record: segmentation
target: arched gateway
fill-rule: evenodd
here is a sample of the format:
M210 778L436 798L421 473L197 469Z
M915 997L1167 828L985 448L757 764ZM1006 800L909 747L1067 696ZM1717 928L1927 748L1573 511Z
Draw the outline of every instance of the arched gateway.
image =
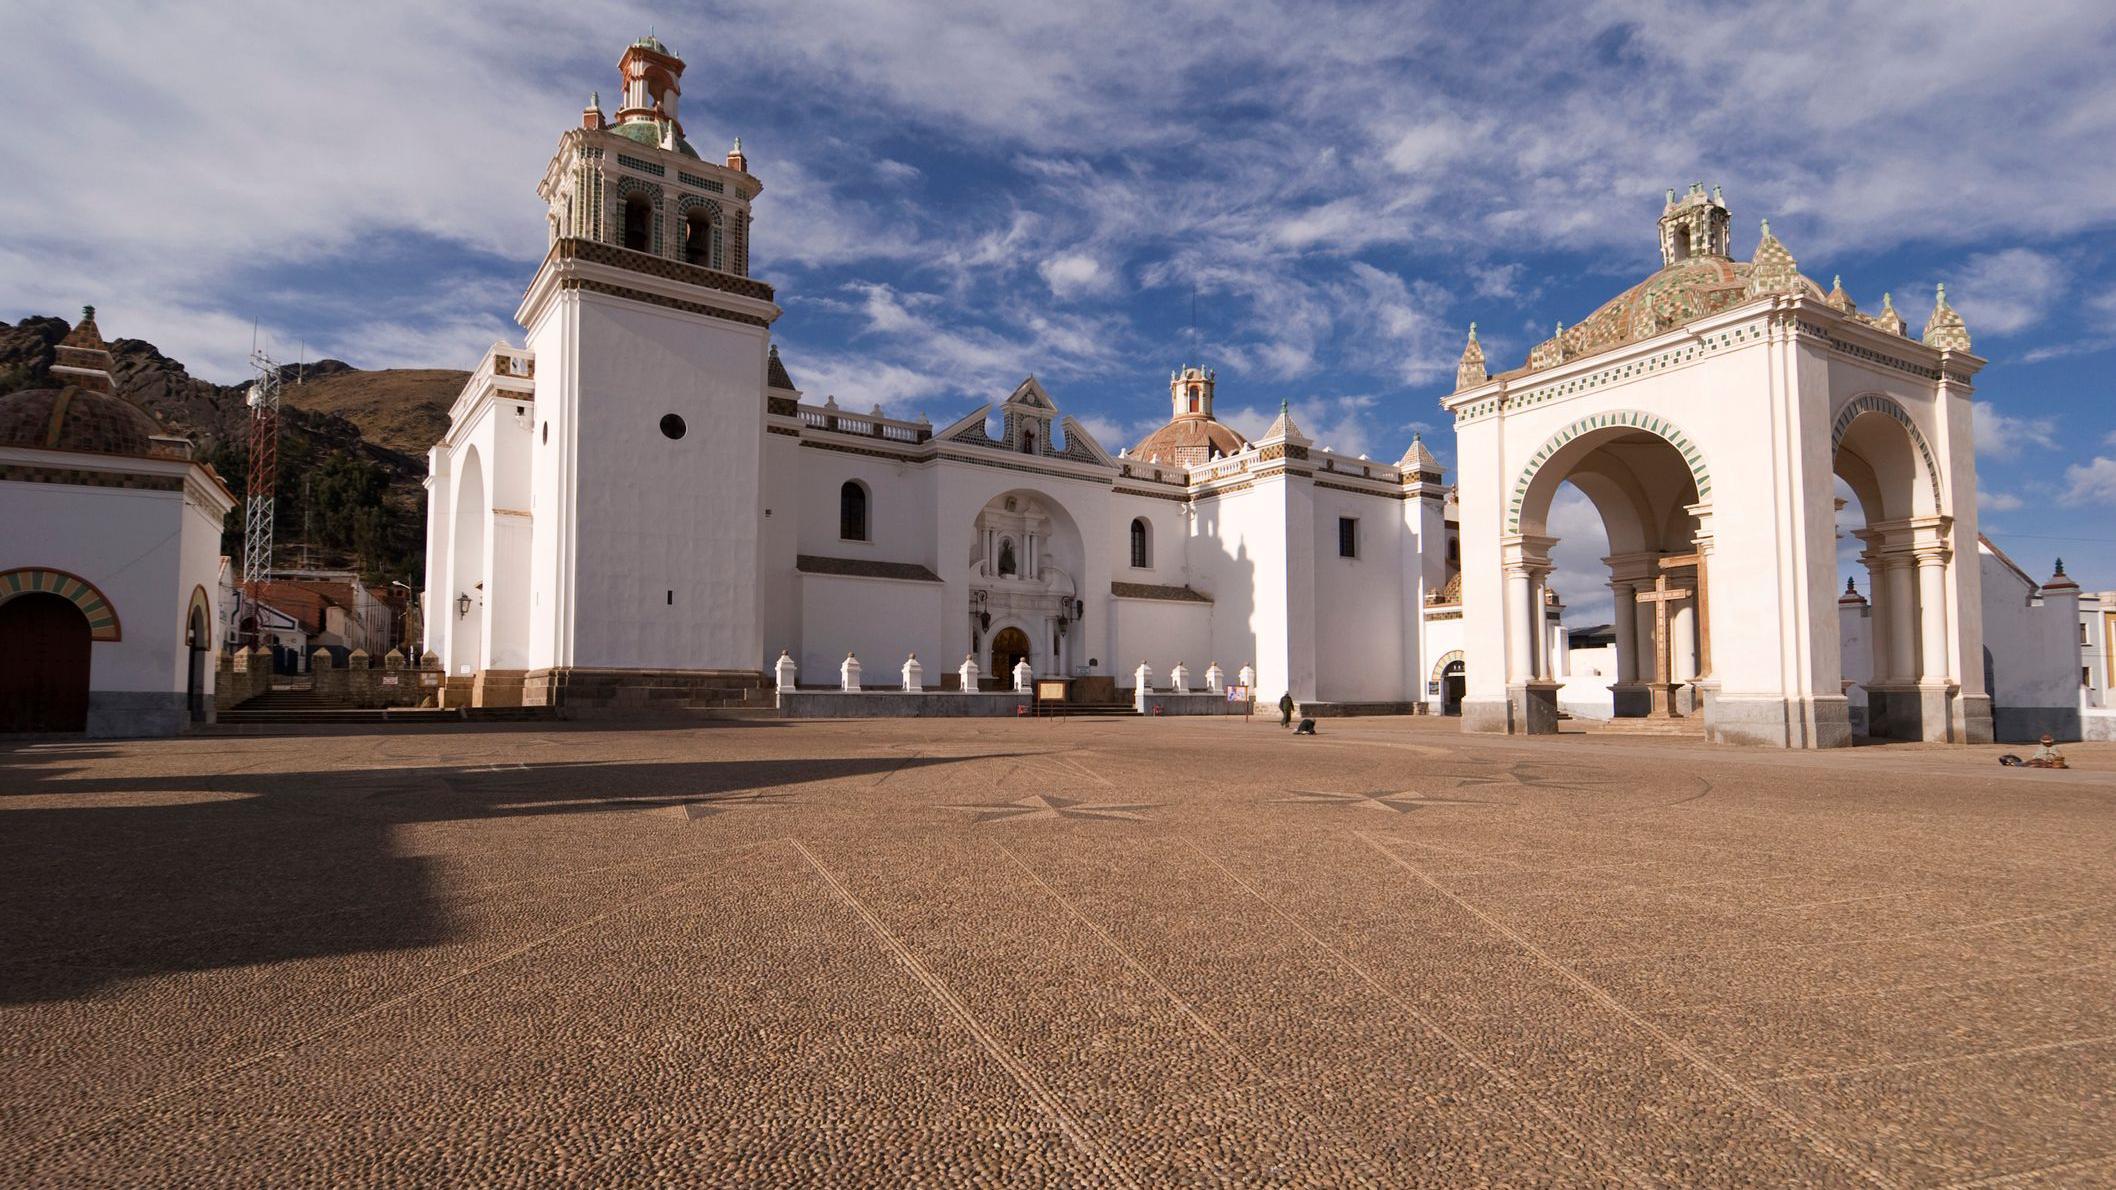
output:
M1554 732L1557 680L1548 634L1537 629L1557 538L1549 514L1561 486L1581 492L1602 520L1618 667L1611 698L1617 716L1696 717L1712 740L1796 747L1838 746L1852 738L1840 647L1835 507L1839 479L1859 502L1875 606L1869 730L1901 737L1972 742L1991 739L1990 701L1983 674L1969 383L1982 364L1943 292L1921 341L1909 338L1886 297L1879 314L1863 315L1839 285L1825 294L1765 226L1752 261L1732 260L1727 207L1700 185L1679 197L1671 190L1660 221L1663 268L1582 320L1530 349L1525 367L1490 376L1473 327L1447 407L1456 416L1462 521L1467 731Z

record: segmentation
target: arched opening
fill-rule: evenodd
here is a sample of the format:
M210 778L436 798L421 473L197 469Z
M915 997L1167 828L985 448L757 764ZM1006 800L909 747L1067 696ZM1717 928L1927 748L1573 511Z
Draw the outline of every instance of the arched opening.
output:
M1441 714L1449 716L1460 716L1461 705L1466 693L1466 666L1463 660L1454 660L1444 667L1440 678L1442 703Z
M1025 454L1036 454L1036 444L1037 440L1036 431L1032 425L1023 428L1021 443L1021 452Z
M1144 517L1133 519L1130 526L1130 564L1133 568L1146 569L1151 567L1150 532L1148 523Z
M622 212L622 243L625 248L643 252L650 252L653 211L652 201L644 194L634 193L625 197Z
M841 485L840 500L840 535L843 540L864 542L869 540L868 493L865 487L856 481L847 481Z
M966 606L972 653L989 660L1003 627L1018 626L1023 638L1009 646L1028 655L1039 674L1066 676L1074 673L1073 658L1088 642L1082 626L1090 614L1076 579L1084 563L1083 540L1077 525L1061 505L1034 490L1020 489L996 495L984 504L972 525L966 554L972 586ZM1037 656L1028 645L1043 641L1049 652ZM986 671L993 678L1004 676L997 667Z
M1681 261L1687 259L1691 254L1692 248L1690 230L1685 227L1677 227L1672 234L1672 261Z
M449 617L447 672L459 676L474 673L481 668L486 603L485 543L487 504L480 454L474 447L466 452L457 477L453 539L450 544L452 563L452 588L441 596L446 602L438 612Z
M690 211L685 220L684 258L689 264L716 269L721 268L718 221L709 209L700 207Z
M997 632L992 639L989 658L991 665L990 674L1001 679L1010 687L1013 667L1023 661L1029 661L1033 670L1034 664L1031 654L1029 636L1018 627L1008 626Z
M1519 510L1511 526L1520 536L1505 547L1508 685L1566 682L1563 703L1619 717L1679 718L1697 713L1702 697L1697 684L1710 675L1709 568L1698 547L1703 457L1666 421L1640 414L1614 414L1559 434L1517 486ZM1614 640L1615 665L1584 690L1577 675L1564 673L1565 629L1549 607L1549 593L1559 571L1577 576L1566 583L1579 624L1607 620Z
M195 598L186 623L186 693L188 716L193 723L204 722L207 718L207 693L206 689L208 658L212 640L210 621L201 602Z
M1018 575L1019 568L1016 548L1011 538L1002 538L999 544L998 575L1002 577L1014 577Z
M80 732L86 730L90 683L92 635L88 618L72 600L51 592L35 591L17 595L0 604L0 663L0 732Z
M1945 547L1928 519L1940 502L1929 455L1899 404L1869 393L1848 401L1836 418L1833 433L1839 591L1840 666L1855 726L1871 737L1904 739L1945 738L1923 721L1920 679L1947 674L1943 587Z

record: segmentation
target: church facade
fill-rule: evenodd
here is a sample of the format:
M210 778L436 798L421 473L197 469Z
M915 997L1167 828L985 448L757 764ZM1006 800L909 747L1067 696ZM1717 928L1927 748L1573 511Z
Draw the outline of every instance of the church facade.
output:
M1857 734L1961 743L2062 716L2072 703L2025 653L1992 659L1985 641L2041 640L2064 602L2012 591L1986 604L1969 399L1982 361L1943 292L1921 337L1911 337L1888 297L1874 313L1808 279L1767 225L1751 260L1733 258L1729 212L1717 191L1670 192L1660 219L1661 269L1495 376L1472 329L1452 396L1459 482L1415 439L1393 464L1319 449L1285 412L1253 442L1214 417L1216 375L1196 365L1169 374L1167 423L1112 455L1035 378L939 427L804 394L774 345L775 291L749 274L752 207L764 189L737 143L719 162L700 158L678 118L683 63L650 36L626 48L616 113L592 100L543 175L550 245L517 313L526 338L488 350L430 455L425 648L445 665L452 700L480 705L559 705L579 714L656 703L763 702L784 658L804 686L835 686L849 658L885 688L914 656L925 688L947 688L970 660L989 686L1025 664L1096 701L1220 672L1321 711L1459 711L1472 731L1555 732L1568 645L1551 578L1550 508L1561 485L1581 491L1603 518L1615 612L1599 699L1614 717L1685 720L1719 742L1838 747ZM1864 610L1847 618L1838 547L1858 540ZM2036 705L1994 706L1993 687Z
M990 681L1025 659L1036 675L1074 679L1088 696L1119 697L1144 664L1156 689L1181 665L1196 688L1216 662L1231 681L1246 666L1267 702L1288 691L1305 704L1402 710L1447 698L1445 657L1461 672L1451 504L1436 460L1415 440L1394 464L1320 450L1285 412L1254 442L1214 418L1215 374L1192 365L1170 375L1168 424L1113 456L1034 377L944 427L848 410L801 392L770 339L779 310L772 287L748 275L750 208L763 189L738 145L720 162L703 161L685 138L677 110L683 63L649 37L622 55L623 105L608 118L595 102L563 137L539 190L549 209L550 247L518 312L525 342L492 347L453 406L449 431L429 454L426 642L467 702L556 704L584 713L675 698L692 703L756 699L782 653L796 662L802 684L836 684L845 657L888 676L915 654L935 688L971 657Z

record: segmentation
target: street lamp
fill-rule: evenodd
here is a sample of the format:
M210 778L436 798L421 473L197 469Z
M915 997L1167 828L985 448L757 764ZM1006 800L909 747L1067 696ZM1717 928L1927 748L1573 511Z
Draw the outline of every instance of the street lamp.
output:
M469 593L460 593L455 603L459 618L466 618L472 601Z

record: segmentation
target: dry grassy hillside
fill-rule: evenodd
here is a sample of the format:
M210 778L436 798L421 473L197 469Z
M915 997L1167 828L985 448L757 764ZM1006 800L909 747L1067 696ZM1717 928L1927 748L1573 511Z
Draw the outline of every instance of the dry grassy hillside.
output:
M285 386L282 401L309 411L338 415L356 426L367 442L420 459L446 429L448 411L469 375L464 371L436 369L393 369L362 371L331 361L310 370L300 383Z

